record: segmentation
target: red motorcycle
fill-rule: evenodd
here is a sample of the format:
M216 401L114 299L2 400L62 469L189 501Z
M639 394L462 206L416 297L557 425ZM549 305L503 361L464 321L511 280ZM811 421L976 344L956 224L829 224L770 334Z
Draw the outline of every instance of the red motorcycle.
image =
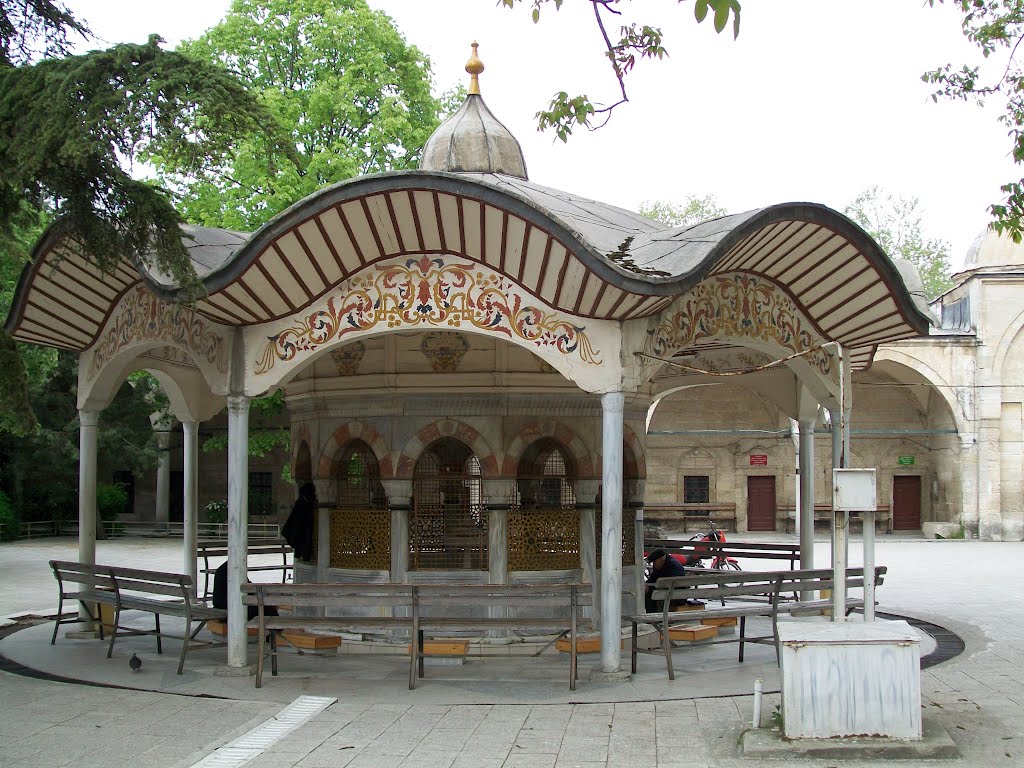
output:
M672 556L684 565L690 567L705 567L717 570L743 570L735 558L724 556L719 549L711 550L705 547L695 546L690 554L673 554ZM690 541L713 542L726 542L725 532L717 528L713 522L709 520L709 532L692 536ZM710 557L711 559L710 565L705 566L703 561Z

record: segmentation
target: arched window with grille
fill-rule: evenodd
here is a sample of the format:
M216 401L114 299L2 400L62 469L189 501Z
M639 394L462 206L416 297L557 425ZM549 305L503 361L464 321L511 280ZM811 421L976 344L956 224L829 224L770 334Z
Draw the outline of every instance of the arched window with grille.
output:
M296 486L300 487L306 483L313 480L311 452L307 443L303 440L298 447L295 458L293 472L293 476Z
M544 439L529 446L520 461L515 484L515 491L509 515L509 568L514 571L575 569L580 567L579 546L579 516L576 506L572 465L565 450L554 440Z
M385 504L385 494L380 479L379 465L376 457L368 445L360 440L354 440L348 444L335 463L334 475L337 485L337 508L382 508Z
M331 553L330 564L332 568L367 570L389 570L391 565L390 546L390 518L377 459L371 448L363 441L353 440L342 450L333 466L333 478L336 484L336 507L331 514Z
M443 438L426 449L415 464L413 482L413 502L410 520L410 570L488 570L488 532L486 511L483 506L480 462L468 447L454 438Z

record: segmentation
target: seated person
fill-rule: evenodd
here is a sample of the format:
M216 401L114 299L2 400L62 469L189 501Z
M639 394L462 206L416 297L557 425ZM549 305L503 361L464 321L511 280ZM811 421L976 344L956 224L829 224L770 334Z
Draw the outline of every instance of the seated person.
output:
M651 596L654 586L658 579L666 577L675 577L688 575L682 563L662 548L656 548L648 554L646 561L651 564L651 569L646 580L645 601L645 611L649 613L663 610L662 601L654 601ZM682 600L673 600L671 607L673 609L691 602L683 598Z
M217 569L215 573L212 596L212 604L214 608L227 610L228 579L227 570L229 562L225 561ZM258 615L258 607L254 605L248 607L248 620L251 620ZM265 616L277 616L278 612L275 606L266 606L264 612Z

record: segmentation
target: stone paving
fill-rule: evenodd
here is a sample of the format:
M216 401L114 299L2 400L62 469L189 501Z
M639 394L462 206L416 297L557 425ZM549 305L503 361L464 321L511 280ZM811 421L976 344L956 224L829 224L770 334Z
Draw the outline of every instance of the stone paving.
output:
M747 766L765 763L737 756L736 741L751 717L752 697L675 698L692 692L666 680L662 695L639 702L475 705L368 703L344 698L247 764L253 768L349 766L353 768L596 768ZM964 655L922 673L924 717L946 729L962 751L960 760L928 761L934 766L1024 766L1024 593L1016 582L1024 543L898 541L884 537L877 547L877 562L890 566L886 584L878 593L884 610L929 620L958 632L968 645ZM224 700L57 683L0 672L0 766L185 768L276 713L280 703ZM0 545L0 616L53 608L55 585L44 564L56 549L74 544L50 541ZM177 544L137 541L99 543L99 559L174 568ZM883 760L800 760L807 767L884 765ZM767 726L778 696L767 696L763 721ZM825 562L825 543L821 543L817 562ZM854 543L850 559L858 560Z

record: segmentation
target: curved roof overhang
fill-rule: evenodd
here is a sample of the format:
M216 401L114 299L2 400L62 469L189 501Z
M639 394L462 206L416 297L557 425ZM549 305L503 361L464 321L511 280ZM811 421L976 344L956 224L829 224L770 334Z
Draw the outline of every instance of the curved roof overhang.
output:
M653 316L702 281L719 273L748 272L768 279L784 290L823 336L854 350L856 367L868 365L877 344L927 334L928 318L914 303L896 268L871 238L846 217L824 206L806 203L783 204L717 219L687 228L669 228L631 212L507 176L411 171L363 177L326 188L282 212L253 235L190 227L189 245L208 294L196 303L197 312L224 326L249 326L297 314L350 277L378 261L406 254L451 254L485 263L552 307L579 317L624 320ZM124 264L104 276L75 250L58 222L40 240L19 284L6 327L18 340L81 351L93 344L123 293L142 280L161 300L181 300L179 288L144 270Z

